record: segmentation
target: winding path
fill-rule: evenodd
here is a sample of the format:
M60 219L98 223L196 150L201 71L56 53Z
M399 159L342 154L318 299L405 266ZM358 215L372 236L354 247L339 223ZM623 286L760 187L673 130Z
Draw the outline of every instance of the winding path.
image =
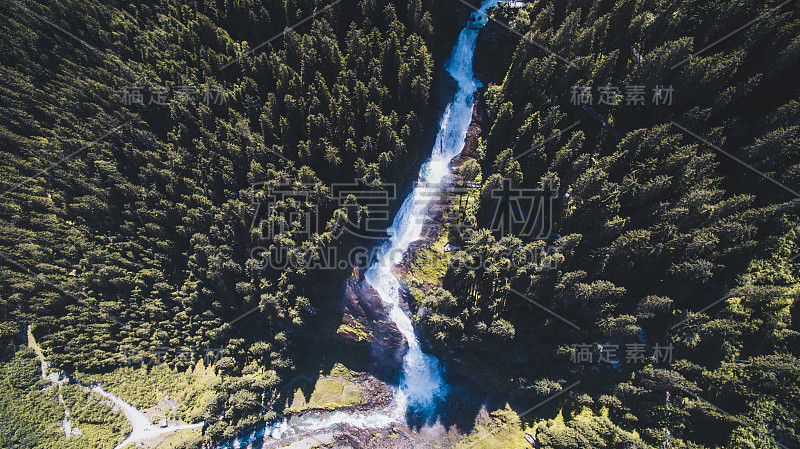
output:
M204 423L176 425L161 427L151 423L149 419L136 408L122 400L118 397L105 391L99 385L95 385L88 388L92 391L110 400L121 409L124 415L131 425L133 429L129 436L122 442L115 447L115 449L120 449L132 443L141 442L152 440L159 436L177 431L202 427Z
M75 381L76 384L104 397L120 408L133 429L129 436L114 448L120 449L132 443L149 441L166 434L183 430L203 427L204 423L173 425L162 427L151 423L150 419L136 408L114 395L105 391L98 385L87 386ZM60 375L56 378L52 374L48 375L50 364L45 359L29 328L28 333L28 346L35 352L40 363L42 379L49 381L60 388L63 383L68 383L72 381L68 376ZM65 410L64 427L66 438L71 435L71 426L67 407L59 393L58 397Z

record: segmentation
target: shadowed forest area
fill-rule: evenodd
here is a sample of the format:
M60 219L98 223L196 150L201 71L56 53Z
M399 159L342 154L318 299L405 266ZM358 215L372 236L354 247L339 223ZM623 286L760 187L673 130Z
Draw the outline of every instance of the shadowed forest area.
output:
M502 37L485 43L479 54L488 66L509 68L485 93L491 125L477 154L485 181L465 220L470 226L454 223L449 236L461 248L444 279L444 289L432 289L422 302L430 311L421 322L429 341L487 383L525 395L547 395L580 379L565 407L579 412L585 406L597 413L593 419L558 425L550 421L535 427L546 447L624 447L633 430L650 447L798 447L798 303L798 188L800 181L798 142L800 45L798 8L784 4L747 29L696 56L691 56L729 32L777 6L780 2L584 1L537 1L520 10L498 7L492 13L514 31L495 25L492 30ZM492 194L506 178L530 189L550 184L556 189L548 242L556 249L537 263L513 263L544 246L542 241L491 232ZM626 362L625 349L641 343L644 331L650 345L672 346L670 363ZM605 344L618 346L619 369L597 361ZM593 108L574 103L574 87L593 92ZM653 104L654 88L673 89L671 104ZM575 363L575 351L590 344L595 363ZM625 86L645 86L644 101L635 103ZM599 104L604 86L619 88L607 104Z
M179 443L186 449L225 439L284 414L286 395L306 369L350 353L319 354L341 329L343 286L358 271L349 266L320 267L325 247L341 253L376 242L345 230L375 217L354 195L337 197L334 183L353 183L370 192L407 189L433 144L429 135L442 112L434 91L454 84L441 69L453 42L478 1L301 0L10 1L0 4L0 172L0 448L113 448L131 431L123 416L72 383L55 389L28 344L29 328L48 362L83 384L103 383L137 408L153 407L164 391L180 402L171 418L206 423L200 438ZM470 187L462 217L444 221L436 263L417 267L407 284L418 333L448 371L492 392L534 404L554 398L536 412L502 409L491 414L495 428L531 433L543 448L800 448L800 408L800 164L800 7L795 1L591 0L537 0L518 5L500 1L478 39L475 63L483 83L477 103L485 112L477 148L464 158L455 180ZM494 227L496 192L547 187L548 212L533 234L523 235ZM315 212L312 227L260 208L278 188L302 192L307 200L278 202L292 217ZM282 269L266 267L250 250L263 246L299 263ZM65 408L84 435L66 438L61 427ZM471 447L516 447L510 444L474 439Z

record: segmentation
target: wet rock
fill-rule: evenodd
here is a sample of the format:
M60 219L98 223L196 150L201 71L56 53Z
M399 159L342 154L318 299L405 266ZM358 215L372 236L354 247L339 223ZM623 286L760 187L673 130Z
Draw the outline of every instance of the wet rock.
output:
M402 359L408 349L408 343L395 324L388 318L386 310L382 300L376 291L368 284L361 280L357 276L353 276L346 283L343 308L344 314L337 335L338 339L346 344L354 346L368 346L374 370L389 373L394 372L402 366Z
M401 307L406 314L413 317L412 311L416 310L417 307L416 300L407 287L401 284L400 291Z
M488 129L488 116L483 96L486 88L482 87L477 90L474 97L472 120L468 128L465 145L461 153L455 157L451 163L454 175L457 172L459 167L469 159L475 159L478 155L477 151L482 133L482 129Z

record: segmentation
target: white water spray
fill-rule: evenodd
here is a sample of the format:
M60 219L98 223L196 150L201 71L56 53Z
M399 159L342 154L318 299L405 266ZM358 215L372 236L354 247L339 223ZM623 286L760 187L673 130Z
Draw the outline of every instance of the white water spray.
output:
M450 173L449 164L463 149L468 128L471 121L474 95L481 83L473 77L473 59L479 28L485 23L488 9L496 5L498 0L486 0L472 16L470 25L462 30L445 68L457 82L458 87L453 100L445 109L431 156L422 166L418 182L403 203L388 231L390 239L378 255L378 259L365 273L365 280L373 286L389 309L389 316L408 341L409 349L403 360L403 368L399 394L401 401L406 398L408 406L423 411L431 411L437 400L444 397L447 387L442 378L439 362L434 356L424 353L416 337L411 319L400 308L399 282L392 271L413 241L419 240L432 194Z
M497 5L497 0L485 0L478 11L473 13L469 25L462 30L445 67L458 84L455 96L444 112L431 156L422 166L417 184L404 201L389 229L390 240L380 251L376 261L365 273L365 280L374 287L389 309L389 316L408 341L409 349L403 360L402 378L399 391L388 410L374 410L369 415L340 411L299 414L268 424L254 432L217 447L246 448L263 438L279 439L304 435L345 424L361 428L384 428L405 420L405 412L409 406L426 413L431 412L437 400L444 397L447 387L443 380L438 359L422 351L414 332L412 321L400 308L399 282L391 270L398 264L409 245L420 237L431 195L448 175L450 161L462 151L471 119L474 94L481 83L473 75L473 58L479 29L487 22L487 10Z

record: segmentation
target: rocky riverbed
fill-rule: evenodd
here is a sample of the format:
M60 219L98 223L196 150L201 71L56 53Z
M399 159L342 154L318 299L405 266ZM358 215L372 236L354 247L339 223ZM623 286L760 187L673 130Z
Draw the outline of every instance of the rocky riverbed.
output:
M371 363L367 373L360 373L362 404L342 408L348 410L378 409L390 402L393 389L384 380L401 367L407 343L393 322L388 319L384 305L377 293L363 278L363 273L356 269L346 283L342 305L343 317L336 338L338 342L354 351L369 351ZM434 245L440 238L456 199L447 192L448 188L463 183L457 169L468 160L477 157L482 129L486 119L486 113L482 98L483 88L475 95L472 118L462 152L451 162L451 175L431 201L424 223L422 237L411 245L395 271L400 278L407 280L414 276L412 261L415 253L424 248ZM450 447L465 437L456 426L447 426L439 422L433 425L416 428L397 422L384 429L364 429L342 424L333 432L324 432L332 447L378 448ZM404 282L402 308L410 315L417 313L415 301ZM488 412L480 407L472 419L489 419Z

